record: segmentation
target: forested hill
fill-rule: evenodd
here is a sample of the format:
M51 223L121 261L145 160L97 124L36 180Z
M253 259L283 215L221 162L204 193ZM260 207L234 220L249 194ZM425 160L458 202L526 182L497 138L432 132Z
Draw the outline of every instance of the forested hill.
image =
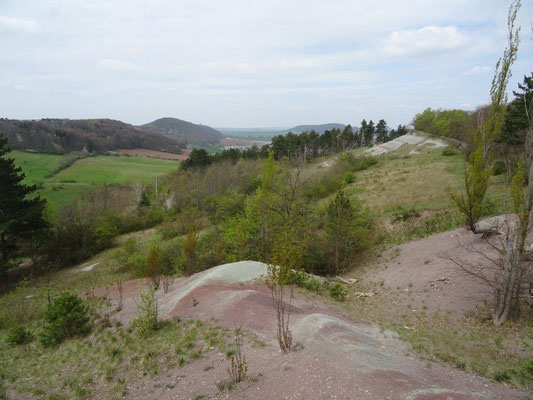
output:
M298 133L314 131L319 134L323 133L327 130L338 129L342 130L347 126L339 123L326 123L328 124L312 125L302 125L296 126L288 130L289 131L294 133Z
M141 128L170 137L178 139L183 145L210 145L217 144L225 137L220 132L208 126L193 123L174 118L167 117L165 118L161 118L141 126Z
M73 151L80 151L84 149L90 152L101 153L121 148L141 148L169 152L179 152L179 142L175 139L141 129L120 121L108 119L71 120L67 119L17 120L0 119L0 132L7 138L9 146L13 149L24 150L29 150L46 153L61 154Z

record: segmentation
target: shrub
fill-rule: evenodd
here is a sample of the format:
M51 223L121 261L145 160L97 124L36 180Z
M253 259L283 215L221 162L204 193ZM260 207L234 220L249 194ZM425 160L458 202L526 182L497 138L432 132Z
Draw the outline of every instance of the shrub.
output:
M104 226L100 226L95 228L94 233L94 243L97 249L103 250L107 248L111 247L114 238L117 234L116 229L110 229Z
M316 292L318 293L322 290L322 286L321 282L309 274L302 270L292 271L289 278L289 282L296 285L296 286L304 288L310 291Z
M144 270L145 276L151 279L152 286L157 290L159 288L161 271L161 263L160 250L159 246L152 246L147 258L146 263Z
M458 151L454 148L448 147L442 150L442 155L445 156L453 156L458 154Z
M507 169L505 164L504 161L500 160L499 160L495 162L492 167L492 174L496 176L501 175L505 173Z
M40 338L42 344L47 347L61 343L65 339L77 336L82 336L88 334L91 330L89 315L89 308L82 300L79 296L68 292L64 292L52 301L48 306L45 312L45 325Z
M139 289L139 302L137 306L138 317L133 322L133 326L137 328L139 336L147 336L151 333L159 328L158 304L154 287L152 286L146 290Z
M361 156L363 157L356 158L350 161L353 170L356 171L362 171L370 168L378 163L378 161L375 157L371 156Z
M346 297L348 293L346 289L344 289L340 283L335 283L334 285L330 287L330 296L334 299L341 302L346 300Z
M247 375L247 365L246 358L243 352L243 334L241 330L237 329L235 333L235 354L231 356L231 363L228 372L231 379L234 383L238 383L246 379Z
M355 174L351 172L346 172L344 175L343 180L343 184L345 184L345 185L353 183L355 180Z
M176 238L166 242L162 242L160 248L161 267L163 275L171 275L175 273L178 268L179 261L182 257L183 254L184 240L183 238Z
M26 344L31 342L34 340L34 336L32 332L24 327L19 325L11 329L6 340L7 343L12 346Z
M413 218L417 218L421 215L418 211L413 208L406 208L400 205L396 205L392 210L392 222L394 223L407 221Z

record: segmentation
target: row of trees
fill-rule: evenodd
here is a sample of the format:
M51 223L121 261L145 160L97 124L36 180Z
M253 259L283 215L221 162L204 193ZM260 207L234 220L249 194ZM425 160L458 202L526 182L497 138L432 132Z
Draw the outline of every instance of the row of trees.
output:
M235 149L226 149L219 153L211 154L202 149L193 149L188 159L181 163L181 168L185 170L192 168L204 168L213 163L224 161L236 162L240 159L254 159L267 158L271 151L276 160L286 157L290 159L299 159L305 161L318 157L335 154L350 149L384 143L406 134L408 130L407 126L401 124L395 129L389 130L386 121L382 119L376 124L371 120L367 122L364 118L361 123L361 128L355 129L348 125L342 130L338 129L326 130L323 134L319 134L313 130L296 134L292 132L274 137L270 145L265 145L260 148L255 145L248 149L243 150Z
M285 135L278 135L272 139L271 149L276 159L287 157L291 159L301 159L306 160L322 156L335 154L350 149L384 143L394 139L407 133L408 131L407 127L403 125L399 125L397 129L389 130L386 121L382 119L376 124L371 120L368 123L364 118L361 123L361 127L358 129L348 125L342 130L336 129L327 130L321 135L313 131L297 134L290 132Z

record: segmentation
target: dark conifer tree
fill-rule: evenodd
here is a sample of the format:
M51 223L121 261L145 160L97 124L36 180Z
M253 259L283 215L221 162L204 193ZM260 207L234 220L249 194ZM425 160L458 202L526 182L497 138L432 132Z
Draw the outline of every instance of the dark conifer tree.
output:
M20 168L15 166L14 161L6 156L10 150L6 147L8 141L0 133L0 276L5 274L8 269L13 266L13 258L22 243L26 242L42 234L47 227L44 215L46 201L35 195L36 187L23 184L22 182L25 177Z
M364 144L365 146L369 146L373 144L374 142L375 131L375 127L374 122L370 120L364 132Z
M361 126L359 132L359 143L358 147L362 147L366 145L365 140L366 133L368 126L368 125L365 119L364 118L361 122Z
M376 142L377 144L384 143L388 141L388 130L386 121L383 119L381 119L376 126Z

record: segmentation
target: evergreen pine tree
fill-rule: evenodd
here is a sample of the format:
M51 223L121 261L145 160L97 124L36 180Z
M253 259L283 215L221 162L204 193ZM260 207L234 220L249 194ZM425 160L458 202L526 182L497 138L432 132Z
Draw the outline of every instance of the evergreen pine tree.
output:
M366 145L365 140L365 136L367 129L368 125L365 119L364 118L361 122L361 126L359 130L359 142L358 147L362 147Z
M376 143L378 144L387 142L389 140L388 135L388 130L386 121L383 119L381 119L376 126Z
M20 168L15 166L13 159L9 159L5 155L10 151L6 146L8 141L0 133L0 275L4 274L12 266L12 258L22 242L27 241L41 234L47 226L43 216L46 201L37 196L32 196L37 188L21 183L25 177Z
M370 120L364 132L364 140L365 146L369 146L373 144L374 144L375 128L374 121Z

